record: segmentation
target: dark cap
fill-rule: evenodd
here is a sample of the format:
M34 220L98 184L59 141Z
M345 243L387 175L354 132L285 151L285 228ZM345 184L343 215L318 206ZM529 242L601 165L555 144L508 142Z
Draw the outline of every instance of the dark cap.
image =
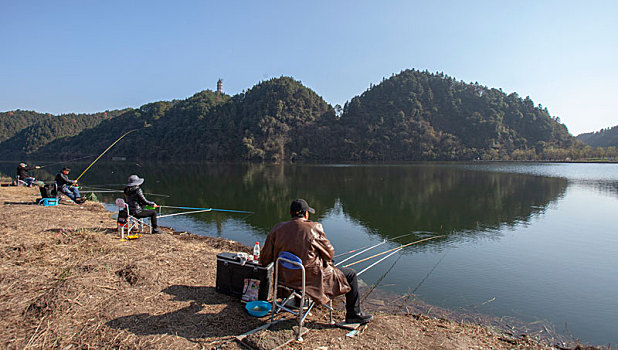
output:
M71 169L67 167L63 167L62 171L70 171Z
M296 216L301 214L307 211L313 214L316 212L313 208L309 207L308 203L303 199L295 199L291 204L290 209L290 213L292 216Z

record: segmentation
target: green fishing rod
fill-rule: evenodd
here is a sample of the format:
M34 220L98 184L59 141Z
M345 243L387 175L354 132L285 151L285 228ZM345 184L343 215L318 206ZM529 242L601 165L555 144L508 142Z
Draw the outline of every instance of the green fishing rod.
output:
M76 178L75 182L77 182L101 157L110 149L123 138L129 134L138 130L140 129L135 129L129 131L125 133L121 136L115 141L97 157L80 175Z
M211 211L226 212L239 213L252 214L255 212L249 211L234 210L228 209L207 208L190 207L172 206L161 205L160 207L174 209L196 210L205 211Z

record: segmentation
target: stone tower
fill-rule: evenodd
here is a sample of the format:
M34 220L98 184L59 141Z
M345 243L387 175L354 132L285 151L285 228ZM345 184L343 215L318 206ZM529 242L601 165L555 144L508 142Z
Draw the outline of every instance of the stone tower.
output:
M217 83L217 93L222 93L222 88L223 80L220 78Z

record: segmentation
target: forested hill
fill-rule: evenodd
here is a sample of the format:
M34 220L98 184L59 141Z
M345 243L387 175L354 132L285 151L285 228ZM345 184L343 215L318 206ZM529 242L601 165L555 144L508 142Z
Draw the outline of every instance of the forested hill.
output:
M568 132L565 126L550 116L546 108L538 107L528 98L522 99L515 93L508 95L497 89L492 89L476 84L467 84L444 75L407 70L369 89L360 96L353 98L345 107L341 121L344 131L344 154L351 159L389 159L396 160L419 159L434 160L479 159L535 159L549 148L567 148L573 146L576 141Z
M107 153L105 157L124 156L130 159L176 160L325 161L448 160L491 159L541 159L560 150L562 157L568 148L581 144L567 132L566 127L550 116L547 109L535 105L530 99L475 84L467 84L441 74L407 70L382 82L346 103L340 115L316 93L290 77L275 78L260 83L243 93L231 96L206 90L184 100L154 102L135 109L121 110L115 118L90 117L98 120L75 135L66 135L66 124L42 139L46 141L28 148L16 140L36 132L27 128L22 129L23 136L2 135L6 140L0 144L0 158L28 157L32 159L73 158L85 155L97 155L124 133L130 130L137 129ZM47 118L59 124L61 119Z
M43 147L33 156L46 158L58 155L65 157L99 153L123 133L133 129L139 129L123 140L119 147L115 147L108 152L109 156L125 156L129 158L164 160L234 160L274 161L292 159L312 142L318 126L324 124L326 119L334 120L335 114L333 108L314 92L291 78L283 77L262 82L246 92L232 97L208 90L198 93L184 101L159 102L148 104L138 109L129 111L112 120L102 122L97 128L87 130L81 134L69 139L58 140Z
M618 147L618 126L614 126L614 127L603 129L597 132L585 133L578 135L577 139L586 144L590 146L597 147Z
M0 156L11 159L18 157L23 157L31 153L35 152L41 147L55 140L63 138L77 135L86 129L97 127L104 120L113 118L123 113L124 111L117 110L91 114L67 114L59 115L43 114L32 111L27 111L18 110L0 113Z

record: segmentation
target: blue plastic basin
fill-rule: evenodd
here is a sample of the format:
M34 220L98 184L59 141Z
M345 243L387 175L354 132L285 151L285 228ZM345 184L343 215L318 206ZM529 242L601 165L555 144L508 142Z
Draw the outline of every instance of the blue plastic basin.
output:
M256 317L262 317L268 314L272 307L271 303L270 303L266 301L252 301L247 303L245 307L249 314Z

